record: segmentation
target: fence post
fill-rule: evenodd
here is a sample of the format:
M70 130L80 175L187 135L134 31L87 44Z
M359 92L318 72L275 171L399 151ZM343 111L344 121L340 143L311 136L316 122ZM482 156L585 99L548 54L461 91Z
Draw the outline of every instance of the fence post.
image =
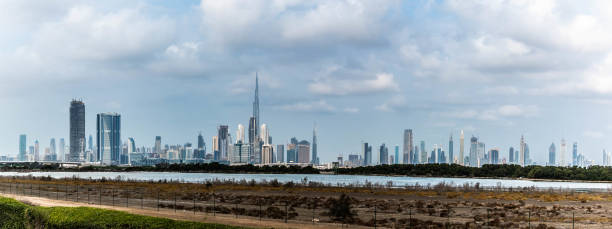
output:
M158 188L157 197L157 211L159 211L159 206L160 202L159 199L160 195L160 191Z
M79 184L77 184L76 195L76 201L78 204L79 200L79 192L80 188Z
M129 208L129 193L130 193L128 188L126 195L126 208Z
M287 223L288 215L288 201L286 201L285 204L285 213L286 211L285 219L285 223Z
M236 201L235 204L235 217L238 218L238 201Z
M114 208L114 186L112 189L111 197L112 195L112 205Z
M216 214L216 203L214 191L212 195L213 195L212 199L213 197L213 216L217 215Z
M259 221L263 220L262 219L262 203L261 199L257 202L259 202Z
M487 218L486 225L489 226L490 226L489 223L489 210L491 209L488 208L486 209L487 213Z
M315 222L315 212L316 204L316 200L313 200L313 204L312 217L312 223L314 226Z
M377 211L377 207L375 202L374 207L374 228L377 228L376 221Z
M528 216L528 228L530 229L531 228L530 224L531 225L530 223L531 209L529 209Z
M41 184L38 184L38 197L41 197Z
M143 198L144 194L144 187L141 191L140 195L141 199L141 209L143 209L144 205L144 196Z
M56 184L56 200L59 200L59 192L60 188L59 190L59 184Z
M195 216L196 212L196 195L197 194L193 193L193 198L192 196L193 200L193 213Z
M100 184L98 189L99 199L99 205L101 205L102 197L101 199L101 194L103 190L102 186Z
M452 207L448 206L447 211L447 229L450 228L450 220L451 208Z
M176 192L173 192L174 196L174 211L176 214L176 210L177 206L176 207L177 203L176 204L177 201Z
M90 204L90 189L88 185L87 190L87 203Z
M68 186L66 182L65 187L65 200L68 201Z
M574 215L575 213L573 210L572 215L572 229L574 229L575 220L574 216L576 215Z
M409 209L409 228L413 227L411 226L412 216L411 212L412 206L410 206Z

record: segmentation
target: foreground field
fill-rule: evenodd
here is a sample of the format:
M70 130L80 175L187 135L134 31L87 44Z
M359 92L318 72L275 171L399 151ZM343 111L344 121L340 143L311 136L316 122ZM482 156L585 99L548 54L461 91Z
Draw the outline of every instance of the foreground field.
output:
M395 188L378 185L362 187L334 187L308 182L282 184L274 181L259 183L248 181L229 182L221 181L198 184L161 181L157 182L144 182L113 180L59 179L23 177L0 178L0 191L6 195L36 199L38 205L49 206L91 206L116 209L139 214L252 227L297 228L321 228L338 227L342 224L349 224L352 228L365 227L398 228L480 228L484 227L503 228L525 228L529 227L548 228L612 228L612 221L607 217L612 210L612 196L609 192L587 193L558 189L544 191L531 188L515 189L490 188L484 189L477 185L460 187L444 185Z
M86 228L185 228L240 228L236 227L214 224L209 224L194 222L179 221L154 217L130 214L124 212L85 207L48 207L30 206L16 200L4 197L0 197L0 228Z

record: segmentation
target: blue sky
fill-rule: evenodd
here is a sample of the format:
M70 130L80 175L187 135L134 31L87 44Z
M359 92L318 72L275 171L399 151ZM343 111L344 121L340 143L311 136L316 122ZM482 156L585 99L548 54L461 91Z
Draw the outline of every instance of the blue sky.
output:
M209 144L218 124L229 124L233 135L238 124L246 125L251 114L255 71L260 74L262 121L269 126L274 143L286 143L292 136L310 140L314 121L318 124L320 158L324 161L334 160L337 155L358 152L361 140L374 144L401 145L403 129L413 128L416 141L425 140L429 150L435 144L447 145L449 133L456 139L462 128L467 136L476 135L489 147L500 147L505 158L510 146L518 147L521 134L525 134L534 161L547 161L549 145L564 138L569 142L578 142L580 152L599 163L602 149L612 149L610 120L612 97L612 61L611 4L607 1L357 1L207 1L64 1L60 0L40 1L0 0L0 107L0 153L14 155L18 149L18 134L27 133L31 145L38 138L45 147L51 138L68 137L68 109L71 98L82 98L86 104L88 134L95 134L95 113L112 111L123 114L122 138L133 137L138 145L153 145L155 135L162 135L164 144L196 142L197 132L202 131Z

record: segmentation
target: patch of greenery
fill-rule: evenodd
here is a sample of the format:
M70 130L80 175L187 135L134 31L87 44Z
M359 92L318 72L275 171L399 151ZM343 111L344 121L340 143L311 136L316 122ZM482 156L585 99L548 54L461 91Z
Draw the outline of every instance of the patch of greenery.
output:
M18 201L8 198L0 197L0 228L56 228L135 228L145 228L149 229L162 228L215 228L226 229L241 228L224 225L182 221L146 216L130 214L124 212L86 207L37 207L29 206Z

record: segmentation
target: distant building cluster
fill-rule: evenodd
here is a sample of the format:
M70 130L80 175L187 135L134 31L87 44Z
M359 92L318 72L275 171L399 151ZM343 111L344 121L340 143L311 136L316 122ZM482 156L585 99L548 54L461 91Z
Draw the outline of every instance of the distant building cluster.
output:
M69 114L69 141L67 146L63 137L59 141L59 152L53 137L41 158L39 141L35 140L33 146L28 146L27 136L24 134L19 137L19 153L15 161L60 162L86 163L104 165L153 165L161 163L205 163L216 162L224 164L256 164L260 165L275 164L320 165L317 148L317 129L313 127L312 142L300 140L294 137L286 144L280 144L274 145L269 126L264 123L260 124L261 119L259 101L259 80L256 74L252 117L249 118L248 129L241 124L237 124L236 135L232 136L229 125L218 125L216 134L212 139L211 147L208 152L201 131L197 137L197 147L189 143L174 145L162 144L162 136L156 136L153 147L137 147L133 138L129 137L126 142L121 139L121 114L111 112L96 114L96 134L95 138L91 135L86 139L85 122L85 103L80 100L71 100Z

